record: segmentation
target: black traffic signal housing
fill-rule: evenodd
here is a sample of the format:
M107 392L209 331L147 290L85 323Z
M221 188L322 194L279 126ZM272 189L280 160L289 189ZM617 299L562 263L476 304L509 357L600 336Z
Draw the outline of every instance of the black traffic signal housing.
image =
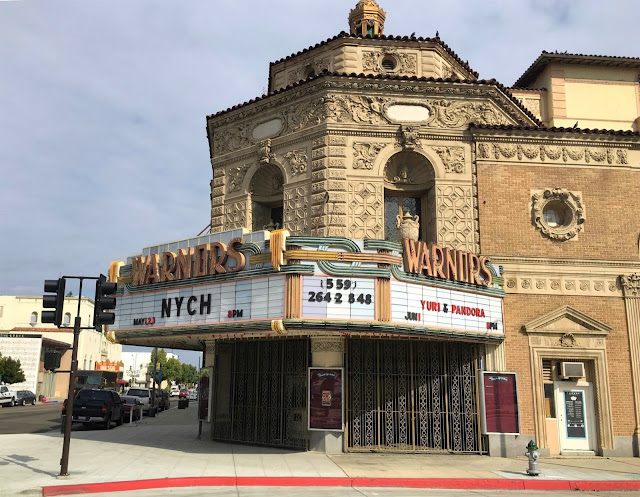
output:
M44 369L48 371L52 371L56 369L60 368L61 359L61 355L60 351L51 351L49 352L45 352L44 361Z
M63 277L56 280L45 280L44 287L44 292L54 294L52 295L43 295L43 308L55 309L51 311L43 311L41 314L41 323L52 323L59 327L61 326L62 320L64 299L65 297L65 285L66 281Z
M107 278L102 273L96 281L95 304L93 325L96 330L100 330L102 325L110 325L115 323L115 314L112 312L104 312L116 308L116 299L113 295L116 293L117 287L117 283L107 282Z

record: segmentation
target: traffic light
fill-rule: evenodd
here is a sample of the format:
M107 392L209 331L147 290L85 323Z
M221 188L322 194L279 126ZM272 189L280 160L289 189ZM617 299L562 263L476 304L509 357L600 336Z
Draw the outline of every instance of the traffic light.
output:
M58 351L52 351L50 352L45 352L44 363L44 370L51 371L60 368L61 358L61 353Z
M112 296L117 291L117 283L107 282L107 278L102 273L96 282L95 303L93 326L98 330L100 329L101 325L110 325L115 323L115 314L112 312L104 312L116 308L116 298Z
M60 278L56 280L45 280L44 287L44 292L53 293L53 295L43 295L43 308L54 309L53 311L43 311L41 314L41 323L52 323L59 327L62 322L63 307L65 294L65 278Z

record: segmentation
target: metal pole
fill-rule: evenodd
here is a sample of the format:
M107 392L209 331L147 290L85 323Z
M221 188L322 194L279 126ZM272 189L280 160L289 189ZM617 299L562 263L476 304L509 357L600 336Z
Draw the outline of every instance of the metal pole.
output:
M157 345L154 349L154 355L153 378L152 391L151 406L149 413L150 416L155 416L155 400L156 380L157 370L158 354L158 350Z
M77 357L79 337L81 321L79 314L75 319L74 324L74 334L70 373L68 394L65 412L65 417L64 436L62 457L60 463L61 465L60 476L68 476L68 464L70 445L71 431L73 412L73 405L75 381L75 374L77 370Z

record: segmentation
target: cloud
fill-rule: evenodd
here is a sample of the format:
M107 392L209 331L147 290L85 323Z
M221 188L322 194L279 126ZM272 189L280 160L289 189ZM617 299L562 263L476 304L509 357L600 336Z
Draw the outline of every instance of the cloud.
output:
M211 176L204 116L262 94L267 84L269 63L348 29L347 16L356 1L330 0L311 10L306 2L277 0L270 2L232 2L148 0L119 0L84 2L62 1L3 2L0 6L0 59L4 62L0 85L0 294L41 294L43 279L69 273L95 275L106 270L110 261L140 252L142 247L157 242L188 237L201 231L209 221L209 183ZM502 1L379 1L387 13L387 34L433 36L438 29L442 38L484 78L494 77L510 85L544 49L617 55L639 55L628 40L640 15L639 2L622 1L604 15L602 2Z

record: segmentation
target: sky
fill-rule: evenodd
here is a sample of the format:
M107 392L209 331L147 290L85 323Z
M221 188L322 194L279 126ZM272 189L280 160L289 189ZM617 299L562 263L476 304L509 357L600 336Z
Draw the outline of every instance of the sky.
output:
M210 221L209 182L212 176L206 133L206 116L265 93L269 63L348 30L348 13L357 0L296 1L146 0L78 0L0 1L0 295L41 295L43 280L69 274L94 276L107 272L110 261L138 254L144 246L190 237L202 231ZM640 4L637 0L482 0L379 0L386 12L385 35L439 36L484 79L494 78L509 87L543 50L603 55L640 56L640 46L636 43Z

